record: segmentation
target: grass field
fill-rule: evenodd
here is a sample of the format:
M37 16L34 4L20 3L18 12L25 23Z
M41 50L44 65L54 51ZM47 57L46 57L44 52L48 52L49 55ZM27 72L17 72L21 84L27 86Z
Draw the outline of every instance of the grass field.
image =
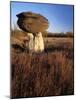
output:
M74 61L73 42L73 38L59 38L53 37L51 38L44 38L45 48L44 52L40 53L36 53L30 54L32 53L27 53L24 51L17 52L11 51L11 98L29 97L42 96L51 96L68 95L73 95L74 93Z

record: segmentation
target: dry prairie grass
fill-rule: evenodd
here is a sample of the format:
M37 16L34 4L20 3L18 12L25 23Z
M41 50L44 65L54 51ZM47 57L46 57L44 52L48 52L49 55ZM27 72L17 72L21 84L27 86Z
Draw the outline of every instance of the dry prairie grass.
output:
M45 47L45 51L42 53L36 53L30 54L32 53L26 53L26 52L22 46L18 48L18 47L14 49L15 48L11 47L11 98L31 97L46 96L51 96L68 95L73 95L74 93L74 60L73 43L73 37L68 37L64 38L51 37L53 38L44 38ZM23 35L22 35L21 31L18 36L18 32L15 33L17 34L13 33L11 37L15 37L15 38L20 40L20 41L16 43L22 43L21 39L20 37L24 36L24 32ZM19 49L21 49L22 47L22 50ZM19 50L19 53L18 51Z
M73 55L72 51L56 51L49 53L33 54L34 55L25 53L17 54L12 54L11 71L11 97L14 98L27 97L44 96L48 96L65 95L72 95L74 92L74 83L73 85L74 79L73 74L74 70L73 63Z

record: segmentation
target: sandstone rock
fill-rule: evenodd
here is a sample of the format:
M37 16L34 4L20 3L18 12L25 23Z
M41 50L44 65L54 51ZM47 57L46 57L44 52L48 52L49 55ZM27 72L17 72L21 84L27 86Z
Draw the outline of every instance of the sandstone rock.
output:
M17 15L18 19L17 23L20 29L22 29L24 31L34 33L43 32L48 28L49 24L48 20L43 16L42 15L30 12L23 12Z

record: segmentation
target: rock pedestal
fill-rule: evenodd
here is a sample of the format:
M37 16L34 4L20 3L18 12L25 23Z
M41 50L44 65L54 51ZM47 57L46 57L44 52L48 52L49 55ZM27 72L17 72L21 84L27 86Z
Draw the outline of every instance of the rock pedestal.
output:
M49 24L47 19L43 16L42 15L30 12L23 12L17 15L18 19L17 23L20 29L23 29L21 30L26 31L30 39L28 45L29 43L29 50L38 51L39 51L39 52L44 50L44 42L43 41L42 32L46 31L47 27L48 29Z

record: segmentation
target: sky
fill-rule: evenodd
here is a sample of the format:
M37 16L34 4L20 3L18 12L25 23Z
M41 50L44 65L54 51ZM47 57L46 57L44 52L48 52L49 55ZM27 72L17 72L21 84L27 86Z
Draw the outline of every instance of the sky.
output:
M27 12L29 11L40 14L44 16L48 19L49 23L49 29L48 27L47 31L55 33L59 33L64 32L64 33L69 32L73 32L73 6L71 5L61 5L55 4L41 3L36 3L22 2L11 2L11 26L13 29L16 25L17 27L17 19L16 15L22 12Z

